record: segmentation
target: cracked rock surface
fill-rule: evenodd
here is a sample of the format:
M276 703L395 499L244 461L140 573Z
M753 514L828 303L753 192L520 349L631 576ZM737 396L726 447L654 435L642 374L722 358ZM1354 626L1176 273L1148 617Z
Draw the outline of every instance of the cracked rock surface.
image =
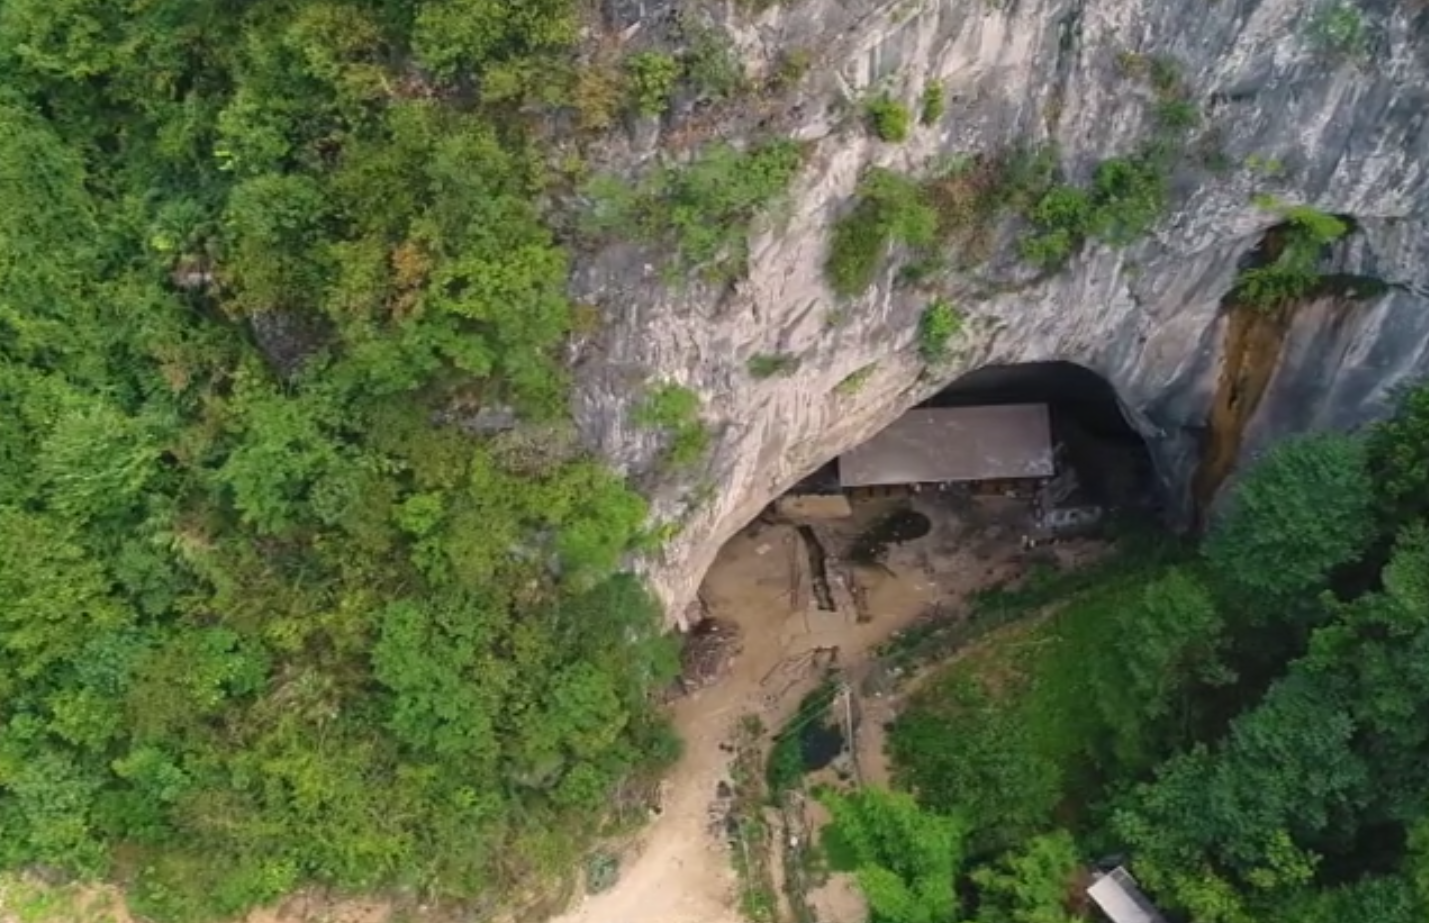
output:
M669 282L664 253L620 243L582 257L574 278L575 297L599 309L604 325L578 345L576 415L583 439L646 487L675 536L641 564L677 624L720 545L780 492L969 370L990 364L1067 359L1098 372L1114 385L1132 422L1148 440L1173 507L1184 515L1223 349L1223 301L1243 260L1278 218L1250 201L1257 193L1353 218L1357 230L1334 247L1335 268L1385 282L1385 292L1359 302L1323 301L1297 306L1266 394L1246 423L1241 457L1293 431L1360 426L1387 411L1398 388L1429 373L1429 5L1404 0L1363 0L1364 53L1328 55L1311 28L1321 4L1305 0L892 0L792 0L757 14L736 9L720 15L752 74L766 72L788 48L810 50L814 66L795 91L761 114L765 129L810 142L812 155L784 203L755 227L747 275L729 286ZM1066 175L1084 180L1099 159L1131 152L1153 129L1152 94L1117 67L1124 54L1173 58L1204 119L1197 138L1214 141L1225 162L1215 171L1188 158L1174 175L1172 205L1149 235L1122 249L1089 244L1062 271L1039 278L1018 265L1014 238L1003 233L983 269L950 279L944 291L967 319L951 358L928 369L916 349L916 327L929 295L896 284L893 264L859 299L839 299L828 289L822 270L830 230L869 164L915 173L942 158L1055 142ZM701 395L712 446L699 463L677 472L661 469L661 435L633 419L647 381L677 382ZM934 81L946 87L947 112L900 144L884 143L864 132L857 115L862 100L885 91L917 113L922 89ZM676 156L672 125L633 133L610 160L633 173L655 158ZM655 0L611 0L607 14L627 37L659 28L677 4ZM748 372L752 355L796 355L797 369L762 379ZM751 119L734 119L709 131L741 143L760 130ZM869 365L873 369L854 394L835 386Z

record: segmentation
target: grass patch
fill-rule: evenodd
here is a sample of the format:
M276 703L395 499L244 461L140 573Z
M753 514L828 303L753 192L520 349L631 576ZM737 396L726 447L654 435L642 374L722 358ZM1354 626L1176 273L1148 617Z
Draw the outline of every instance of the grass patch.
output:
M682 28L688 49L682 57L684 75L690 86L703 98L722 99L733 97L745 89L748 83L743 65L729 37L720 30L702 25L687 25Z
M876 371L878 363L871 363L858 369L846 376L833 388L839 395L850 396L856 394L866 385Z
M7 873L0 876L0 916L18 923L118 923L119 917L114 895L107 890L98 888L88 891L76 885L50 885L20 873Z
M919 320L917 335L917 344L920 357L927 363L932 364L947 358L949 351L949 343L952 337L961 331L964 317L949 303L942 300L937 300L926 307Z
M812 67L814 58L813 53L807 48L798 47L785 49L781 52L776 65L769 79L770 88L776 90L788 89L802 81Z
M1173 131L1189 130L1199 125L1201 116L1199 107L1189 99L1171 99L1158 102L1154 111L1156 122L1160 128Z
M779 376L787 376L793 374L799 366L800 360L797 355L786 353L761 353L753 356L747 361L747 369L754 378L763 379Z
M700 416L702 403L698 395L689 389L673 383L664 383L648 392L645 401L635 410L634 419L637 424L648 428L664 430L668 439L663 462L672 467L685 467L699 460L708 448L709 432Z
M749 233L752 222L782 196L802 166L802 150L796 142L776 139L742 151L726 144L714 144L689 164L659 168L642 182L633 186L623 178L603 175L587 185L586 194L593 204L585 219L586 233L621 237L674 246L679 257L672 271L699 269L715 279L728 279L743 272L747 263Z
M925 126L932 126L938 123L946 110L946 92L942 83L935 82L926 86L921 96L919 122Z
M891 143L898 143L907 139L911 130L912 118L908 108L885 94L869 102L864 109L870 131L881 140Z

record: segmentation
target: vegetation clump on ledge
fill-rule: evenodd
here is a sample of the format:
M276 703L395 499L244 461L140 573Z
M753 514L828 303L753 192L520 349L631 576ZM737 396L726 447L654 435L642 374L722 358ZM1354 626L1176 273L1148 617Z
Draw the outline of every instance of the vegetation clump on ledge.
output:
M661 430L668 436L668 442L663 460L672 467L683 467L698 461L708 447L710 433L700 417L702 403L698 395L686 387L672 383L664 383L650 390L645 399L635 410L634 419L638 425Z
M930 244L936 239L937 215L923 200L919 186L914 182L890 170L874 167L860 180L858 201L852 210L835 224L825 270L830 284L837 294L847 296L859 295L872 284L890 247L896 244L918 247Z
M596 235L619 235L647 242L668 244L675 249L680 262L671 272L694 269L713 279L728 279L745 272L748 255L748 238L752 222L780 199L803 165L803 154L798 143L786 139L768 141L743 150L721 143L710 146L689 163L662 166L636 184L614 176L597 177L585 190L593 205L586 217L586 230Z
M900 143L908 138L912 125L912 116L907 107L885 94L869 102L866 106L866 115L870 129L880 140L891 143Z
M1259 197L1257 202L1260 206L1280 213L1285 221L1267 237L1268 243L1276 252L1262 264L1245 269L1239 274L1231 294L1232 302L1255 309L1269 311L1305 298L1321 285L1325 277L1318 268L1328 246L1348 233L1351 228L1345 221L1307 206L1286 206L1268 197Z
M927 363L935 363L947 358L949 351L949 341L962 329L962 316L953 305L943 300L936 300L926 308L920 317L917 332L917 344L920 357Z

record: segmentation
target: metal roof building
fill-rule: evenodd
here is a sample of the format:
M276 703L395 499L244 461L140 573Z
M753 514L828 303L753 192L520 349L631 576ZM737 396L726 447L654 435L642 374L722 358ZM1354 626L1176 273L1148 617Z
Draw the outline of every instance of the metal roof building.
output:
M1113 923L1165 923L1165 920L1140 890L1132 876L1121 867L1117 867L1094 882L1087 890L1087 894Z
M842 487L1049 477L1055 472L1048 407L1044 403L946 408L925 408L910 410L880 433L841 456L838 465Z

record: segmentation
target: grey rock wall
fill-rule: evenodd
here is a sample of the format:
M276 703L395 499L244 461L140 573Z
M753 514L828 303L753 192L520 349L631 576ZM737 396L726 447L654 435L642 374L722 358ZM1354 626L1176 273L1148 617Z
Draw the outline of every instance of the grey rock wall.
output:
M1409 0L1362 0L1368 53L1353 60L1324 54L1312 28L1321 3L1305 0L792 0L754 17L731 7L720 13L753 73L765 72L787 48L810 49L816 62L810 77L766 119L769 127L813 143L814 154L784 206L756 228L748 277L729 289L662 281L665 256L622 244L582 259L573 280L577 297L600 308L605 326L577 346L576 416L584 439L649 490L659 515L680 529L660 554L639 562L677 623L720 545L781 491L965 372L986 364L1058 359L1078 362L1112 381L1135 425L1147 436L1173 499L1184 506L1221 357L1221 304L1242 260L1277 218L1249 202L1256 192L1354 217L1361 228L1335 255L1341 269L1384 279L1392 288L1368 303L1307 305L1297 313L1277 372L1247 432L1243 450L1252 453L1283 434L1318 427L1353 427L1384 413L1396 388L1429 372L1429 130L1429 5ZM839 300L821 277L829 229L870 163L916 172L943 156L1055 141L1069 175L1084 178L1099 159L1132 151L1151 131L1150 90L1125 76L1116 64L1122 52L1174 57L1232 167L1219 175L1191 165L1177 174L1175 207L1146 239L1121 250L1092 245L1052 278L1032 280L1005 243L991 261L999 285L971 275L951 281L946 292L969 319L954 360L926 370L915 349L916 324L929 296L893 285L892 267L863 298ZM660 438L631 419L645 382L680 382L702 395L714 446L703 463L678 473L659 470ZM870 93L888 91L916 112L920 93L931 80L944 83L950 101L946 117L900 144L884 144L863 132L856 113ZM675 132L646 129L610 152L610 162L627 171L669 152ZM658 0L612 0L611 12L633 42L672 8ZM793 375L756 380L745 367L752 354L795 353L801 362ZM876 371L854 396L834 389L845 376L874 362ZM711 130L739 140L755 129L736 117Z

